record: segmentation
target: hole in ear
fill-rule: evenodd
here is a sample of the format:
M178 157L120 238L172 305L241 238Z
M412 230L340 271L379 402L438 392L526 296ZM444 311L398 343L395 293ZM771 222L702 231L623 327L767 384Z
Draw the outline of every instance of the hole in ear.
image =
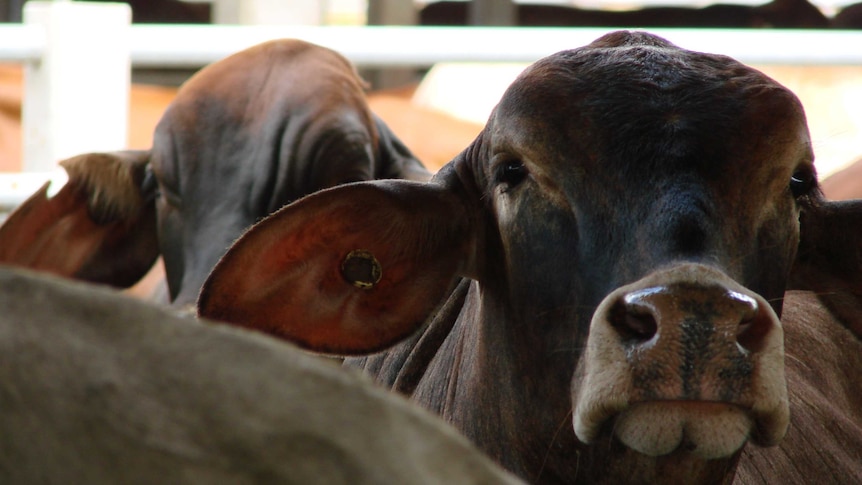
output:
M351 251L344 259L341 266L341 273L343 278L348 282L360 289L369 290L373 288L380 280L382 276L382 268L379 262L371 252L359 249Z

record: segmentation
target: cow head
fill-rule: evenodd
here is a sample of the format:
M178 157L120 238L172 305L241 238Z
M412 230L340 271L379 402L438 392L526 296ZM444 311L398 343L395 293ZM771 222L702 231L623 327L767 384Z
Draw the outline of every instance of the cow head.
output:
M726 57L686 51L652 35L618 31L582 48L558 53L533 64L508 89L477 140L426 184L399 182L358 183L317 193L280 211L247 232L218 264L200 294L199 314L267 331L319 351L353 354L379 350L422 328L458 275L475 280L456 324L461 360L476 359L456 389L476 402L458 403L449 418L501 462L525 475L599 481L705 480L731 476L740 448L749 440L764 446L779 442L788 424L780 303L793 270L807 272L809 286L839 261L851 238L826 235L860 213L857 205L835 207L819 195L803 108L792 93L764 75ZM496 403L505 408L498 421L482 421ZM502 445L483 437L509 425ZM570 418L575 424L564 432L561 422ZM829 225L814 222L829 213Z
M310 193L342 183L388 177L428 177L428 173L385 124L370 111L365 98L365 85L352 64L335 51L296 39L279 39L254 46L206 67L184 84L155 129L152 166L160 187L157 203L160 241L171 299L176 306L193 305L205 277L231 243L250 225L288 203Z

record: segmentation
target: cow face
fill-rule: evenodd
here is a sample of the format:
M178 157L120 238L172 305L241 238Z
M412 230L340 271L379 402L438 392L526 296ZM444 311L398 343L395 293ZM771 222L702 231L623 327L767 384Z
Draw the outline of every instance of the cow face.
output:
M769 299L781 297L798 239L799 204L814 186L813 158L802 108L794 95L768 78L727 58L686 52L648 38L619 35L596 42L592 48L558 54L535 64L511 87L495 111L474 155L465 161L488 201L507 260L513 280L527 283L515 295L524 295L537 267L547 261L568 261L590 288L580 296L593 306L614 288L642 277L656 268L680 260L716 265L736 280ZM537 233L553 238L541 252L535 248Z
M726 58L689 53L655 40L626 34L607 37L588 49L558 54L535 64L510 88L492 116L481 148L468 163L486 197L500 247L489 261L502 262L505 295L498 304L521 314L522 325L536 327L529 315L565 315L560 321L577 322L571 345L585 348L573 385L575 431L583 442L595 441L609 422L619 440L648 455L664 455L683 447L706 458L729 456L750 437L763 444L775 444L787 427L787 402L783 383L782 333L777 314L798 241L798 217L813 188L813 159L801 106L792 94L763 75ZM561 304L578 305L578 309L561 310Z
M740 449L749 439L760 445L776 444L785 433L788 418L780 310L790 271L836 265L845 247L822 234L829 230L816 222L827 214L834 226L859 215L859 207L834 207L819 198L805 118L797 98L771 79L728 58L685 51L651 35L625 32L607 35L585 48L562 52L537 62L512 83L478 139L428 184L399 182L355 184L315 194L273 215L243 236L213 271L199 298L200 315L268 331L313 349L350 354L375 351L405 337L433 316L452 311L449 304L437 308L458 274L474 281L450 320L456 320L418 384L413 397L441 413L498 460L527 478L600 481L721 481L731 475ZM408 342L390 352L412 357ZM806 261L794 260L798 247L805 248ZM571 419L575 425L565 432L561 423Z

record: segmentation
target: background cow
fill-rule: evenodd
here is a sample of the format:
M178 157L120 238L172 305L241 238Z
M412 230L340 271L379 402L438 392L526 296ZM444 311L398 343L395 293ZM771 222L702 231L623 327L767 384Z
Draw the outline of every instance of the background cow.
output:
M183 85L156 128L151 152L83 155L64 163L71 178L59 196L49 200L39 192L12 215L0 235L0 261L13 262L28 261L27 266L50 270L70 276L100 275L86 280L120 285L139 280L158 254L163 255L170 301L179 306L192 304L206 275L222 254L246 227L282 206L306 194L342 183L380 178L428 179L430 173L367 106L363 84L351 63L334 51L298 40L286 39L260 44L204 68ZM124 257L105 257L92 251L107 245ZM103 240L95 241L96 227L105 228ZM61 221L57 216L73 213L81 217Z
M739 463L742 478L771 482L837 476L852 482L862 478L852 457L862 446L855 409L859 362L859 308L859 233L862 204L826 202L819 192L803 107L791 92L763 74L726 57L686 51L647 33L617 32L584 47L559 53L534 63L509 87L477 140L427 183L400 181L367 182L321 191L285 208L251 228L219 262L200 294L199 315L263 330L315 350L352 355L391 349L347 362L444 417L499 462L528 481L544 483L728 483ZM787 287L818 292L799 301L802 316L815 307L809 319L780 322ZM746 441L767 447L779 443L789 427L792 439L772 454L800 468L768 470L769 450L755 449L739 461ZM794 459L823 443L842 457ZM848 427L839 431L828 428L829 418ZM836 405L819 412L816 406L826 401ZM816 358L826 348L835 358Z
M106 290L41 275L0 268L0 484L66 483L89 484L222 483L384 484L519 483L472 447L461 435L418 407L375 387L368 382L292 347L236 329L175 317L162 309Z

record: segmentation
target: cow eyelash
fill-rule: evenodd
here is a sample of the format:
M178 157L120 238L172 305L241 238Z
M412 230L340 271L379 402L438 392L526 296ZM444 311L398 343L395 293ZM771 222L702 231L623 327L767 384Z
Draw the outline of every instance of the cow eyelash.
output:
M499 164L496 169L495 180L497 184L506 185L505 190L511 189L519 184L527 177L528 173L527 168L521 160L508 160Z

